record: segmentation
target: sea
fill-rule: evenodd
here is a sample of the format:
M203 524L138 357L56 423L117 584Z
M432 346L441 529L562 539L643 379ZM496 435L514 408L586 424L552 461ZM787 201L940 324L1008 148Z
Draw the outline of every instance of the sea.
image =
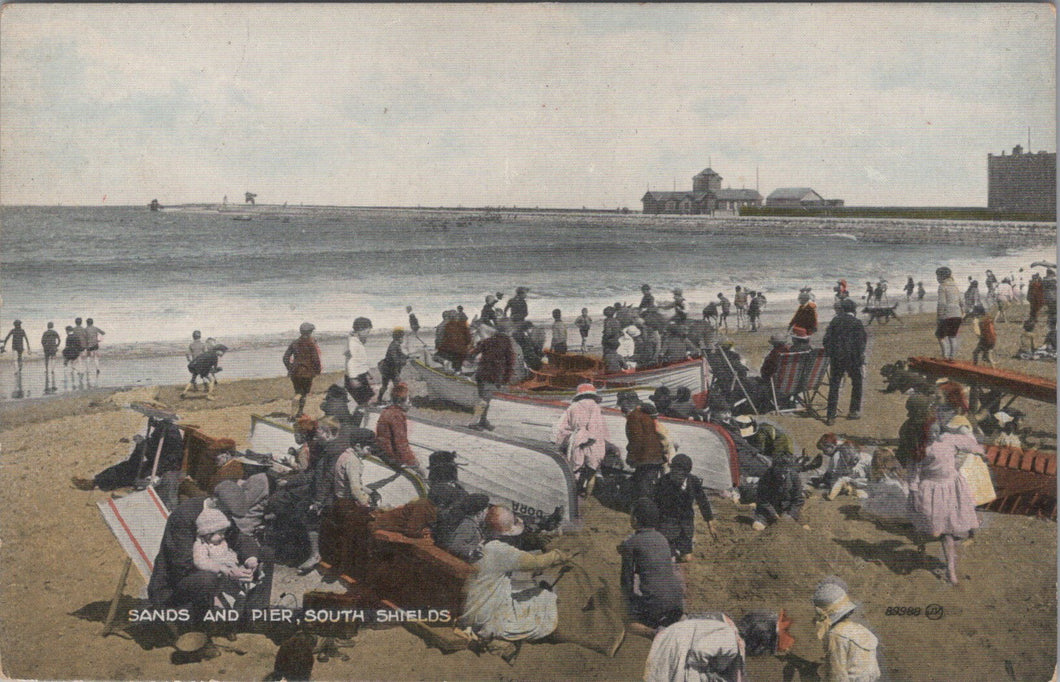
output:
M1029 281L1031 262L1056 259L1054 247L1000 249L996 247L871 243L854 240L823 223L820 238L766 238L733 232L724 236L624 227L523 218L518 214L453 216L413 210L279 208L246 212L192 206L152 212L143 207L3 207L0 211L0 327L4 333L20 318L35 351L16 386L10 352L0 355L0 397L34 398L44 394L39 339L49 320L60 332L77 317L92 318L105 333L98 387L182 382L187 378L183 354L194 329L229 346L223 378L282 375L279 355L303 321L313 321L325 347L325 370L342 369L341 341L356 316L371 317L377 331L408 324L405 306L411 305L425 329L440 322L441 311L461 305L473 317L491 291L513 295L516 286L528 286L531 318L545 320L558 307L569 323L586 307L598 322L603 307L616 302L639 303L641 284L651 283L658 300L668 300L671 288L681 286L693 312L723 292L731 299L736 284L766 293L766 323L784 324L793 311L798 290L809 285L827 310L836 279L846 279L854 296L862 295L865 282L888 278L891 300L897 300L908 275L923 282L932 296L935 267L948 264L963 287L968 275L982 279L985 269Z

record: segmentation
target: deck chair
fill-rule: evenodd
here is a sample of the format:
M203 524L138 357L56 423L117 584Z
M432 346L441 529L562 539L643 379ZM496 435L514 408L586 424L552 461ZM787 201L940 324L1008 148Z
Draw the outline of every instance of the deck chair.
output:
M772 393L774 413L778 414L796 411L796 407L781 408L781 402L788 404L792 398L796 398L802 387L803 372L805 365L804 358L810 355L814 351L799 351L795 352L780 353L777 357L777 367L770 379Z
M817 416L817 411L813 406L815 399L819 396L826 400L827 396L823 388L828 386L830 381L830 361L824 349L811 349L803 359L803 365L801 369L801 384L800 389L796 396L796 401L802 405L809 414ZM825 377L829 377L829 381L825 381Z

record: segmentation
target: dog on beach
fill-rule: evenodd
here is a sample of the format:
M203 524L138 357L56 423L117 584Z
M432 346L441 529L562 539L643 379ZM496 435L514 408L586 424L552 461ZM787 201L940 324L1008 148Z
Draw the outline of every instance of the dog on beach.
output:
M885 324L891 319L901 321L899 317L896 313L897 304L890 307L874 307L866 306L862 309L862 313L870 315L866 326L871 325L872 321L877 321L881 324Z
M934 385L926 376L907 368L905 361L900 360L893 363L884 365L880 370L880 374L884 378L886 385L883 392L888 393L899 392L904 393L911 390L928 395L934 391Z

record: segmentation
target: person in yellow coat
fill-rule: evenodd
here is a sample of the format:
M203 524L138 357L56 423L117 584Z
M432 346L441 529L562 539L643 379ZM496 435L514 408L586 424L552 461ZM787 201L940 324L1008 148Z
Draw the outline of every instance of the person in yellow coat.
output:
M875 682L882 677L877 657L878 639L868 628L849 617L858 608L849 598L844 584L838 578L829 578L820 583L813 594L812 601L815 611L814 621L818 638L823 641L826 653L821 678L830 682Z

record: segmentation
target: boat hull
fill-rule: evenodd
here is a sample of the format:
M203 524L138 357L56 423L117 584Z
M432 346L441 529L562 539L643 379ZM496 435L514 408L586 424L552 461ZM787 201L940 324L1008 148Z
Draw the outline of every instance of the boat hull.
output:
M665 425L679 453L687 454L693 461L693 474L700 477L708 488L725 492L739 483L739 467L736 448L731 436L721 427L714 424L665 418L659 418ZM513 434L539 442L558 452L558 447L551 443L553 426L560 420L569 404L563 402L542 400L536 397L526 397L509 394L495 394L491 402L489 419L496 429L506 434ZM608 431L608 441L624 452L627 444L624 415L617 409L603 408L604 421Z
M453 451L457 456L460 482L468 492L488 494L492 503L506 505L522 516L545 518L558 507L563 507L563 519L568 522L578 515L578 501L575 478L565 460L547 445L443 424L409 415L408 420L408 436L410 445L420 467L426 472L430 454L438 450ZM375 429L379 414L371 412L366 427Z
M386 508L397 507L427 495L427 486L419 475L406 469L398 470L380 459L373 456L362 457L363 465L362 480L365 486L375 489L380 496L380 506ZM295 441L292 427L288 424L257 415L252 415L251 448L255 453L273 455L273 459L284 460L290 447L299 447Z

